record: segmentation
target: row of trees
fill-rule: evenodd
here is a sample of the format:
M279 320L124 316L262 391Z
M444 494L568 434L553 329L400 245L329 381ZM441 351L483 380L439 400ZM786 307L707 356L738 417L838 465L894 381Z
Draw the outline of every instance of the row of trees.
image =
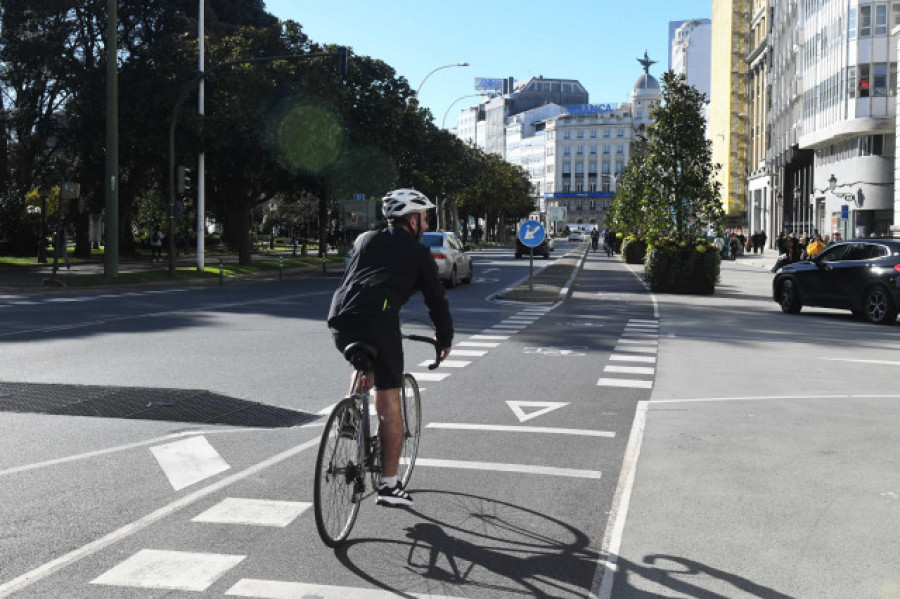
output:
M176 130L176 163L191 165L200 149L206 153L207 213L224 224L223 240L247 263L251 255L251 221L256 208L275 199L318 227L318 237L324 240L332 205L359 192L375 198L394 186L414 187L441 202L450 216L486 215L490 221L525 216L532 209L530 184L524 171L467 145L434 125L431 113L420 107L407 80L384 62L371 57L352 56L346 77L340 77L331 57L235 65L207 77L204 118L184 109ZM88 216L103 209L105 124L105 0L5 0L0 8L0 239L8 251L34 253L38 245L33 203L50 196L62 181L79 181L83 200L50 203L75 229L76 255L89 256ZM181 86L197 74L197 0L146 0L119 6L119 240L122 253L134 252L138 235L163 222L168 188L168 131L171 113ZM265 11L262 0L206 0L206 68L223 62L270 56L328 54L337 49L310 41L298 22L281 22Z

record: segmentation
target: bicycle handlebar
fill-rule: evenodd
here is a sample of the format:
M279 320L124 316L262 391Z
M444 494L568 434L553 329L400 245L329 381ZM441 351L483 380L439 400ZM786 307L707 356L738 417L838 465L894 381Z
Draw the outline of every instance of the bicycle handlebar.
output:
M416 335L402 335L405 339L427 343L433 346L435 350L435 359L434 363L428 366L429 371L437 368L441 361L441 352L437 342L435 339L428 337Z

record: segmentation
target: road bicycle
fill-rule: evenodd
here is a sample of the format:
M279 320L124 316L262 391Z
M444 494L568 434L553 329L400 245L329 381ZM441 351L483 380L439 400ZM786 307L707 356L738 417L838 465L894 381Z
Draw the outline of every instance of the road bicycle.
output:
M377 350L369 344L358 342L345 347L344 355L354 368L351 390L357 391L339 402L330 413L321 438L315 468L314 499L315 520L320 537L328 547L337 547L347 539L355 523L360 504L366 495L366 477L370 479L373 490L377 488L382 472L380 444L376 425L373 430L370 420L371 390L369 376ZM421 431L421 403L418 385L413 375L404 372L400 396L403 425L402 450L397 477L405 489L415 465ZM403 339L431 344L435 350L435 362L427 367L432 370L438 367L440 360L440 350L436 340L428 337L403 334Z

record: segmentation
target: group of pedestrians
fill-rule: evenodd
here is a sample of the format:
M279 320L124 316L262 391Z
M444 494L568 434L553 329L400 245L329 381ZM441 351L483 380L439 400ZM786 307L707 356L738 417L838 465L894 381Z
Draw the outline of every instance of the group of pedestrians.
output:
M799 236L794 232L787 234L781 233L777 236L775 244L780 256L771 270L774 272L785 264L814 258L830 245L842 241L841 233L836 232L832 235L827 234L823 237L817 230L811 234L804 232Z

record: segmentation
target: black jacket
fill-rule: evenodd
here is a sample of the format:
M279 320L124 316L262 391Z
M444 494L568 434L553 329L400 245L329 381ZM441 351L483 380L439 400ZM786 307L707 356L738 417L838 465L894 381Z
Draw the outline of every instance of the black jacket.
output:
M342 322L359 322L360 316L375 326L399 328L399 310L417 290L421 290L432 321L435 323L437 340L441 348L451 347L454 331L448 304L435 262L429 250L399 226L361 234L355 241L352 255L339 288L333 296L328 318L328 326L340 330Z

